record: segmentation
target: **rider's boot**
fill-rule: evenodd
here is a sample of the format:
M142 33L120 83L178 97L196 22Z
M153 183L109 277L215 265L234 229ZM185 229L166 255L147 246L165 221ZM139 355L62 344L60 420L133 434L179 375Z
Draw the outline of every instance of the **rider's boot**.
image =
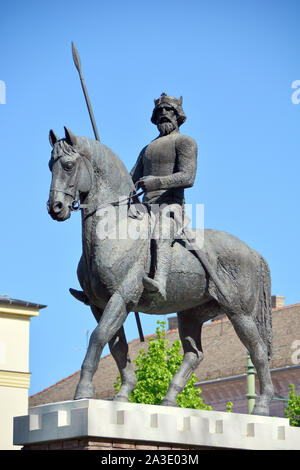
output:
M158 292L163 299L166 300L166 284L168 272L169 264L170 246L170 242L166 240L159 240L157 246L157 265L155 274L154 279L144 275L143 282L144 286L147 291L152 292Z

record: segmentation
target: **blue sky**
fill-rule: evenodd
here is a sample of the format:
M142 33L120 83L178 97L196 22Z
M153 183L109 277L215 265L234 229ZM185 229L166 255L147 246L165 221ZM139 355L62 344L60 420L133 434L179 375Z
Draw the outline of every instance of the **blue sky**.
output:
M299 29L300 5L297 0L247 0L125 1L16 1L2 2L0 24L0 79L6 83L6 104L0 104L0 148L1 162L0 189L2 205L0 293L16 298L48 305L31 323L30 348L31 394L36 393L80 369L85 352L87 332L93 330L95 322L88 308L75 301L68 292L69 287L79 288L75 270L81 253L81 227L79 213L61 225L48 217L46 207L51 177L48 167L50 152L48 136L50 128L63 137L63 126L69 127L75 134L94 137L71 53L71 41L75 42L81 57L82 67L102 142L112 148L130 170L134 164L141 148L158 134L150 119L154 100L163 92L182 97L187 120L180 130L196 139L198 146L198 170L194 187L186 191L186 202L205 204L205 226L230 232L264 255L271 268L273 294L286 295L286 304L299 303L299 243L300 235L299 208L300 106L292 103L292 81L300 80ZM141 314L144 334L154 333L158 317ZM125 325L128 342L138 336L134 315L130 314Z

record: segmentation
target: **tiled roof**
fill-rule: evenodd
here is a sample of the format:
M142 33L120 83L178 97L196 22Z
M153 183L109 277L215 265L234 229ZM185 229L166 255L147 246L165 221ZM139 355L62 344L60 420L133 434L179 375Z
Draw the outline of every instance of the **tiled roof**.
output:
M13 305L23 307L38 309L46 308L46 305L43 305L30 302L22 300L14 299L11 298L7 296L1 296L0 294L0 306L1 304L8 305Z
M227 317L225 317L204 325L202 331L202 341L204 358L195 373L199 382L203 381L233 376L245 373L246 363L246 352ZM295 340L300 340L300 303L279 308L273 310L273 335L274 353L270 363L270 369L294 365L292 357L293 351L292 346ZM59 401L72 400L79 378L80 370L50 387L34 395L29 398L29 407ZM117 366L110 354L101 359L93 380L96 392L96 398L108 399L114 396L114 383L118 374ZM140 349L147 350L147 341L149 337L145 337L145 343L141 343L139 339L134 340L129 343L129 354L132 360L136 358ZM167 330L166 336L170 343L178 338L178 329Z

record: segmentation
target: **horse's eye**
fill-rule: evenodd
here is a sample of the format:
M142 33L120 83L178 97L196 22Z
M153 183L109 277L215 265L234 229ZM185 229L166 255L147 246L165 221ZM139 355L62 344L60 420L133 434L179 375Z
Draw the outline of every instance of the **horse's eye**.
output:
M72 170L74 166L74 163L70 161L67 161L69 162L65 162L63 165L63 168L68 171Z

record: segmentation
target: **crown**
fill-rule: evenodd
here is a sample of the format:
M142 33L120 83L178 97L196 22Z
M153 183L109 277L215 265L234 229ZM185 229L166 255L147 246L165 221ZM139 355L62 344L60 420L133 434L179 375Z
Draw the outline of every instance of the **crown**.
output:
M159 98L154 100L155 107L159 106L159 105L164 103L169 104L175 107L175 110L179 105L181 108L183 100L182 96L178 99L172 96L168 96L166 93L162 93L160 97Z
M172 96L168 96L166 93L162 93L160 97L159 98L154 100L155 105L151 119L152 123L156 124L156 115L157 109L160 105L164 104L168 104L169 105L176 111L177 117L177 121L179 126L185 122L186 118L185 114L182 108L182 104L183 100L182 95L178 100L177 98Z

